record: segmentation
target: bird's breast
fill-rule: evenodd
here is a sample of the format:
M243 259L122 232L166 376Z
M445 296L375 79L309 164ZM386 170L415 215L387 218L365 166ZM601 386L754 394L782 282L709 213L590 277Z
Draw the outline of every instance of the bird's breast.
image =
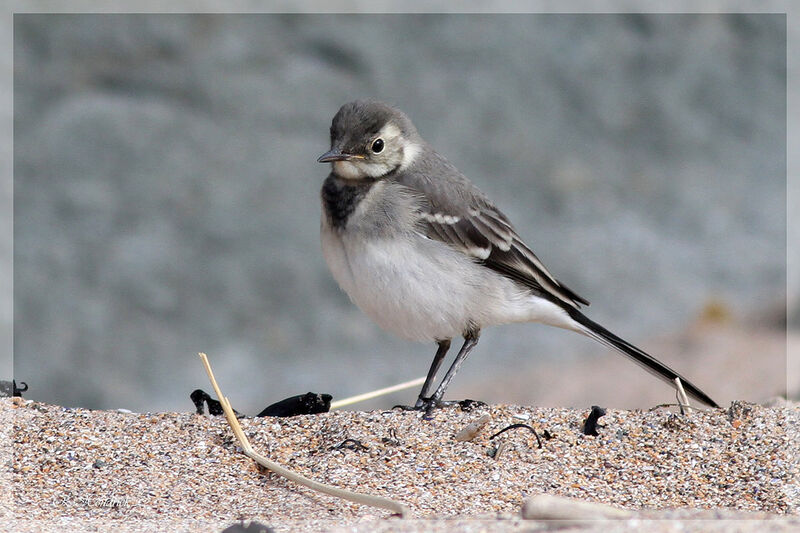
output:
M362 239L350 233L337 231L323 222L322 235L323 255L335 279L352 300L363 312L384 329L407 339L428 341L453 337L462 333L468 320L467 309L463 301L463 294L453 293L454 286L441 279L442 266L405 239Z

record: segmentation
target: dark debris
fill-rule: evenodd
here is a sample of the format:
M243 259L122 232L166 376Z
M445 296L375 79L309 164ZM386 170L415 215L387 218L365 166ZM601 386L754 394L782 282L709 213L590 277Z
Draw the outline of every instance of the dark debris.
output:
M582 430L583 434L593 436L599 436L597 429L605 427L605 426L598 423L600 417L604 416L606 413L606 409L595 405L591 407L591 411L585 420L582 425Z
M274 417L288 417L300 415L304 415L324 413L329 411L332 398L330 394L308 392L305 394L290 397L270 405L260 412L257 417L273 416Z
M4 381L0 381L0 397L22 397L22 393L28 391L28 385L24 382L20 382L19 388L15 380L9 381L2 380Z
M489 437L489 440L491 440L503 433L512 429L525 428L532 432L537 439L538 447L540 450L543 446L541 439L538 434L533 427L527 424L520 423L516 423L506 427Z

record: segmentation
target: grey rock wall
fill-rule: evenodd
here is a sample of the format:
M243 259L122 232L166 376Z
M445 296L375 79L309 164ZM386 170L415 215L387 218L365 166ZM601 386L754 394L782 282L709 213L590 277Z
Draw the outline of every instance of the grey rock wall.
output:
M313 390L343 396L423 375L435 348L392 339L369 322L342 294L325 268L318 245L319 189L328 169L314 161L327 148L329 120L343 102L364 96L393 102L410 115L422 134L497 202L556 276L593 302L589 315L634 341L685 327L710 299L721 301L740 317L761 312L786 296L786 25L781 15L230 15L16 15L14 28L15 118L15 371L39 400L70 405L148 410L189 408L187 393L207 382L194 352L207 351L238 408L254 411L281 397ZM599 348L574 335L533 325L489 329L463 373L482 373L500 382L518 361L595 353Z

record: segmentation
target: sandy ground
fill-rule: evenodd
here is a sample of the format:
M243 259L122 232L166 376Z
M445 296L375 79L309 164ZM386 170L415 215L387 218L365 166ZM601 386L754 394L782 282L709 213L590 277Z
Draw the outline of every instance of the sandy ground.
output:
M580 426L588 411L493 404L467 411L456 408L441 409L431 421L422 420L417 413L400 411L338 412L282 419L246 419L241 423L256 449L280 464L316 480L352 490L377 494L403 502L412 511L408 519L317 493L261 470L240 453L223 418L183 413L138 414L63 408L24 399L0 399L4 470L0 525L5 531L219 531L241 519L254 520L280 531L533 531L554 526L553 522L521 519L520 510L525 499L541 493L605 504L634 514L612 522L555 523L586 531L672 530L677 519L686 531L791 531L800 527L800 406L793 404L768 407L738 401L719 410L697 411L686 417L662 408L651 411L609 410L596 437L582 434ZM453 436L470 422L487 413L492 419L471 441L457 442ZM543 439L540 449L533 433L522 427L490 439L495 432L514 423L529 423Z

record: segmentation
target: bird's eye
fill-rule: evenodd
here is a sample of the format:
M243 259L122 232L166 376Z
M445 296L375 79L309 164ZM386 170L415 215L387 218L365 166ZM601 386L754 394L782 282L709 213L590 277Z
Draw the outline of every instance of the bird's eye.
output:
M372 143L371 149L375 154L382 152L384 148L384 143L383 139L379 138Z

